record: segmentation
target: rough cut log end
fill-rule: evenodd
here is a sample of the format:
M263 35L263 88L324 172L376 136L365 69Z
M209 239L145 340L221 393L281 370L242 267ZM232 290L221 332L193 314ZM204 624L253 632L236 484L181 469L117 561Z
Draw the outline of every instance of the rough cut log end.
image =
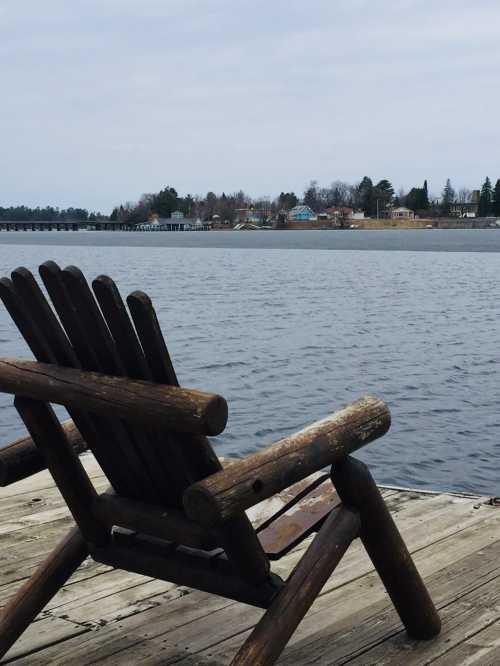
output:
M206 407L205 416L205 424L204 431L207 435L214 436L221 434L224 430L226 426L228 418L228 406L226 401L222 396L214 394L212 398Z

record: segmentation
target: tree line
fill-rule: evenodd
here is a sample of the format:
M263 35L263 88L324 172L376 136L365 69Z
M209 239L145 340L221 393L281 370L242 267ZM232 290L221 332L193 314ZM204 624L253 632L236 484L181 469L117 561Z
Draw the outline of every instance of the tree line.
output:
M154 213L161 218L169 218L174 211L181 211L186 217L207 220L218 219L233 223L237 216L238 209L254 210L263 221L273 218L281 211L287 211L299 204L307 204L316 214L331 208L350 208L363 212L368 217L382 216L389 206L405 206L421 217L450 216L454 204L471 203L475 195L473 190L463 187L456 192L448 178L439 198L429 193L427 181L406 191L402 187L396 192L388 178L375 182L366 175L358 183L352 184L338 179L329 186L320 186L317 181L311 181L300 197L294 192L282 192L275 198L253 198L241 190L232 194L208 192L205 196L193 195L180 196L174 187L168 186L155 194L144 194L136 204L128 203L115 207L110 216L110 220L122 221L127 224L145 223ZM487 177L478 196L478 216L500 215L500 178L493 187Z
M252 209L263 221L273 218L281 211L288 211L299 203L307 205L317 214L331 208L350 208L363 212L368 217L380 217L389 206L406 206L421 217L450 216L454 204L465 204L473 202L478 204L478 216L500 215L500 177L493 186L488 176L479 190L473 190L463 187L456 191L448 178L439 197L429 193L427 181L406 191L402 187L396 192L388 178L374 182L370 177L366 176L354 184L335 179L329 186L320 186L317 181L311 181L301 196L292 191L282 192L275 198L265 197L257 198L249 196L242 190L232 193L215 194L212 190L205 195L192 195L180 196L174 187L168 186L154 194L144 194L137 203L125 203L114 208L109 219L131 225L145 222L154 214L166 219L175 211L181 211L186 217L204 220L218 219L233 223L237 216L238 209ZM32 208L25 206L0 207L0 220L21 221L97 221L109 218L100 212L70 207L65 209L49 206Z
M70 207L66 209L60 209L56 207L49 206L32 208L22 205L20 206L0 207L0 220L23 222L38 221L95 221L107 218L99 212L89 212L87 209Z

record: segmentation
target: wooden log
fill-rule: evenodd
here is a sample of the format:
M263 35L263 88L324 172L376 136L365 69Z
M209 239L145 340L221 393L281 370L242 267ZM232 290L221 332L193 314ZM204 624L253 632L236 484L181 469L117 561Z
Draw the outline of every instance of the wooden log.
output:
M60 589L88 555L88 548L78 528L73 528L62 540L30 578L8 602L0 612L0 659L7 652L17 639L31 623L43 608Z
M44 457L36 447L31 437L22 437L1 448L0 449L0 487L8 486L22 480L47 468L47 463ZM69 419L61 424L68 441L78 455L88 450L87 443L83 438L72 420Z
M275 663L290 638L345 553L351 542L358 534L360 527L360 521L358 513L345 507L333 510L269 609L261 619L232 662L232 666L269 666Z
M184 494L184 506L189 517L207 526L211 526L222 523L235 513L246 509L271 496L324 467L337 461L352 452L386 433L390 426L390 411L382 400L367 396L358 400L330 416L296 433L277 442L264 450L250 456L190 487Z
M26 478L47 468L47 464L43 455L37 448L31 437L27 436L14 441L4 447L0 448L0 487L6 486ZM87 443L82 437L74 422L70 418L61 424L67 440L76 453L80 454L88 449Z
M51 365L15 359L0 358L0 391L106 415L115 415L132 422L148 425L155 425L181 431L215 435L222 433L227 421L227 404L221 396L188 389L155 384L149 382L110 376Z
M11 317L22 334L35 357L40 361L48 363L55 363L56 359L47 341L24 307L21 307L20 300L13 283L9 278L0 278L0 297Z
M149 296L141 291L136 291L127 296L127 302L147 359L154 381L175 386L180 386L154 309Z
M215 549L218 545L216 535L212 532L187 519L182 511L174 509L157 506L121 497L111 493L103 493L96 498L94 508L96 514L99 519L110 527L117 526L194 548L209 550Z
M151 380L152 376L146 361L145 356L129 317L124 303L117 287L113 280L107 276L101 275L91 282L93 290L115 342L128 377L139 379Z
M42 402L26 398L16 397L15 406L28 429L36 445L42 452L47 462L47 466L68 507L77 523L84 538L90 543L101 544L108 542L110 535L110 529L96 517L92 508L97 498L97 494L80 460L65 438L64 432L58 420L51 407Z
M336 489L343 502L359 510L361 522L360 537L402 621L411 637L417 639L431 639L440 633L441 622L435 607L405 544L366 465L355 459L348 457L332 466L331 476Z
M96 561L129 571L171 582L264 608L268 607L283 584L278 576L272 575L268 577L259 585L252 585L242 579L234 570L230 562L222 557L203 551L194 551L190 549L176 548L175 545L142 536L122 534L118 530L110 546L91 548L91 553Z

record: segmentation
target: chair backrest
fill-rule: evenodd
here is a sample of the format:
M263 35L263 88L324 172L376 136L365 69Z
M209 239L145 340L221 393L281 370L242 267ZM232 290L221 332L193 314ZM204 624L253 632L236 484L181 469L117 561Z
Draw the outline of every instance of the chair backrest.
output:
M54 307L54 312L32 274L26 268L19 268L12 272L12 279L0 278L0 297L38 361L177 386L178 381L151 302L146 294L135 291L127 299L131 320L115 283L105 275L97 278L92 282L93 293L79 268L69 267L63 270L50 260L40 266L39 272ZM114 489L121 497L182 510L182 494L188 485L223 469L206 436L139 427L120 419L68 408L69 414L98 461ZM252 584L260 584L269 578L269 562L255 531L245 513L241 511L218 529L217 541L241 577Z
M12 280L3 277L0 283L0 297L38 361L178 386L178 381L150 299L143 292L133 292L127 300L132 320L114 282L104 275L94 280L91 289L81 271L73 265L63 270L52 261L40 265L40 275L54 307L54 312L34 277L26 268L19 268L12 272ZM180 509L183 492L188 485L222 468L207 439L203 436L141 428L114 417L105 417L73 410L70 414L116 492L122 496Z

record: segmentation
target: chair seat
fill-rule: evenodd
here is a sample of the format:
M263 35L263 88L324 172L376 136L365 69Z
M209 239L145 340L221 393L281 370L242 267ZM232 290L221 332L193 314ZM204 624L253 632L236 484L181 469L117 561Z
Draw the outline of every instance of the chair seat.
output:
M270 560L278 560L295 547L311 534L319 530L332 509L340 505L341 501L332 485L329 475L316 473L297 483L253 508L249 514L263 548ZM271 517L262 522L258 519L264 515L268 515L272 512Z

